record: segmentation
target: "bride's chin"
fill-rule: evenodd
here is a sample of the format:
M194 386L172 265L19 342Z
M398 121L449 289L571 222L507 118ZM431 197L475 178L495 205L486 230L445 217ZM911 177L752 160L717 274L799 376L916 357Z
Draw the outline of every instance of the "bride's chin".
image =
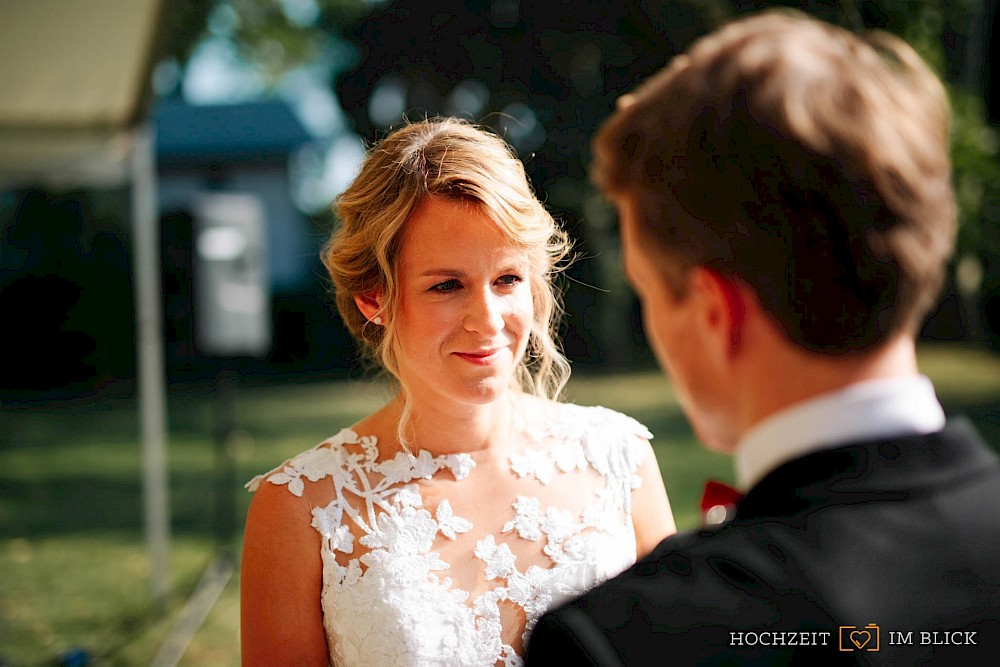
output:
M494 376L480 380L464 388L462 392L470 403L486 405L508 398L513 390L513 376L509 375Z

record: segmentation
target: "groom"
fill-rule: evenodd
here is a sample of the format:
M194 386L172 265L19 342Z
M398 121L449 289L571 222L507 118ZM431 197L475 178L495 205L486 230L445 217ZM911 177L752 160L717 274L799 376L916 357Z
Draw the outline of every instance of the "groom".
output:
M733 454L743 496L729 520L713 528L669 537L627 572L541 618L528 644L526 664L648 665L837 662L872 664L994 664L1000 648L1000 471L997 458L964 419L946 421L929 380L918 373L914 347L919 325L936 300L953 243L956 213L949 161L947 101L942 86L911 48L885 33L859 36L796 14L767 12L737 21L698 42L628 96L595 138L595 178L620 211L625 269L643 304L647 334L696 433L707 447Z

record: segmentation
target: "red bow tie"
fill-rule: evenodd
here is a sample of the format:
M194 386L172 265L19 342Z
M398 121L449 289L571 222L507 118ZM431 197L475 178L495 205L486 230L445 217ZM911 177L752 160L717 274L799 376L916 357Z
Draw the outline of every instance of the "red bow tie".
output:
M715 525L723 523L734 516L736 506L743 497L741 492L725 484L712 480L706 482L701 503L702 517L706 525Z

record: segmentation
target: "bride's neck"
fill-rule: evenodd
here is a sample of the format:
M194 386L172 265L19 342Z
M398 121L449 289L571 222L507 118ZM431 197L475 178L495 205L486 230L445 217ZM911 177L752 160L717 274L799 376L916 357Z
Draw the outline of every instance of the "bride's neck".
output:
M418 401L412 401L406 432L412 449L426 450L435 455L458 453L496 453L503 456L509 446L512 434L520 412L516 407L520 400L519 393L509 392L501 398L485 405L455 405L445 406L427 405ZM396 397L398 419L402 415L403 397Z

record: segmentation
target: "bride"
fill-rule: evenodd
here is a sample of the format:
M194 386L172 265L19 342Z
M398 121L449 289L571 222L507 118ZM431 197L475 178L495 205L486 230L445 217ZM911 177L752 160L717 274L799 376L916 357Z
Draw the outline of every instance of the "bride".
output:
M324 251L340 314L353 335L396 381L398 394L377 412L247 484L255 493L247 518L241 573L242 660L244 665L517 665L533 624L545 609L620 572L674 530L674 522L646 428L630 418L603 408L582 407L555 401L570 371L552 338L559 310L551 280L568 251L567 239L530 190L522 165L498 136L457 119L436 119L405 125L370 150L355 181L335 202L341 225Z

